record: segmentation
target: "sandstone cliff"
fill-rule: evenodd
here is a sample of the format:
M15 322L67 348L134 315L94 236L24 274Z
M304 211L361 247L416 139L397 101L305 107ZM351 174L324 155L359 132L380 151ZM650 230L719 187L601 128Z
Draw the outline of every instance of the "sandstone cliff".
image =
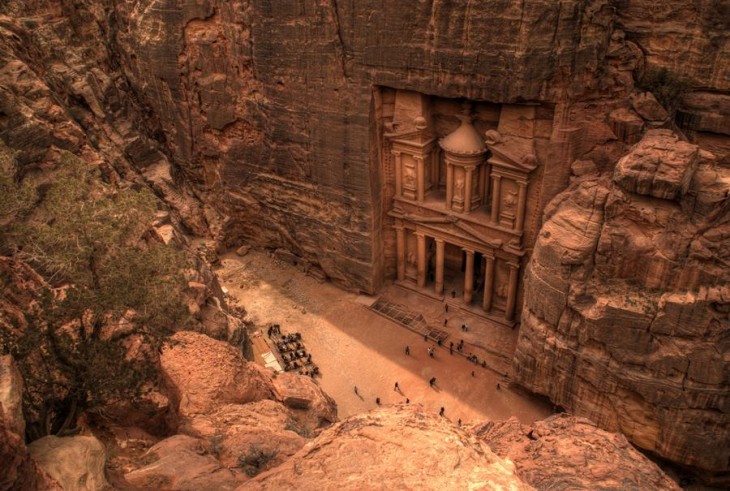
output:
M105 3L82 1L39 0L31 2L7 1L0 9L0 51L5 65L3 103L2 138L23 152L24 162L42 163L46 150L55 146L101 158L121 169L138 169L175 208L184 224L197 234L210 233L230 246L247 240L268 247L286 247L309 262L318 263L332 279L349 288L375 291L383 278L383 235L388 235L382 164L378 152L381 129L373 126L373 114L377 109L377 85L441 96L495 102L539 101L557 104L554 126L571 126L565 110L573 103L626 97L647 66L667 68L704 92L684 106L684 120L692 132L711 135L727 134L728 42L725 8L721 2L664 2L659 10L651 1L567 0L563 1L454 3L439 0L412 4L404 12L402 2L314 2L287 3L201 0L179 3L157 0ZM567 174L556 172L547 200L566 184ZM192 194L203 204L185 198Z
M588 174L576 179L567 191L557 197L549 208L526 275L526 299L513 367L517 381L574 413L588 417L610 431L620 431L640 447L674 461L714 472L727 472L730 455L729 382L730 282L728 239L730 235L730 169L717 163L711 156L663 129L650 132L618 163L612 177Z

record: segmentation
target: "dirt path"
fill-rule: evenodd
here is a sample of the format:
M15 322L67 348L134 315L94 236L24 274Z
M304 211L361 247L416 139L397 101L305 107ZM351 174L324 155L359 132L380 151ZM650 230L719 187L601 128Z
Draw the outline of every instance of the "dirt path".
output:
M362 304L372 300L342 291L330 284L318 282L293 266L276 261L261 253L253 252L242 258L230 254L222 260L222 267L218 272L227 291L248 311L249 317L257 326L279 323L283 332L301 332L306 347L321 370L320 386L337 401L340 419L377 407L375 399L380 398L382 404L402 403L409 399L411 404L418 404L436 412L444 406L446 416L453 421L473 422L505 419L515 415L521 422L530 422L550 415L550 407L545 403L506 387L503 380L494 372L477 367L462 357L450 356L447 349L437 349L435 359L428 356L427 347L435 344L424 342L423 337L374 313ZM432 389L427 381L436 376L436 386ZM405 345L410 346L411 356L404 355ZM403 392L393 391L396 380ZM501 391L496 388L498 381L502 386ZM359 395L353 393L356 385Z

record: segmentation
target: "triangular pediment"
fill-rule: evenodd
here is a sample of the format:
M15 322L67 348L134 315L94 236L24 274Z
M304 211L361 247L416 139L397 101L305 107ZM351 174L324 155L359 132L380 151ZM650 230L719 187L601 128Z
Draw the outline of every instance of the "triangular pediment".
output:
M522 172L528 173L537 168L534 145L532 140L524 142L514 139L497 142L492 144L488 143L487 146L491 153L488 162L499 166L508 168Z
M432 225L436 224L453 225L459 232L463 234L469 239L473 241L482 243L496 249L501 248L504 241L501 239L489 236L479 231L467 222L460 219L452 215L432 216L427 216L411 213L404 213L400 218L416 223Z

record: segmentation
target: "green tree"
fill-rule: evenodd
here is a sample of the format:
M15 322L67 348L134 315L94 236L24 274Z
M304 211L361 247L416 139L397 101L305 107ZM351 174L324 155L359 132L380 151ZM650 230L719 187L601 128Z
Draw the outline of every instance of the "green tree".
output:
M161 244L150 245L144 238L157 209L157 200L145 187L118 189L103 184L98 173L69 153L62 156L62 169L49 184L39 186L34 208L26 220L6 223L1 231L4 248L34 267L49 283L27 314L25 326L6 327L1 340L18 361L26 382L25 404L29 438L68 432L74 428L78 417L83 410L111 401L134 400L141 396L157 375L158 350L173 328L188 321L181 295L185 283L182 273L187 263L182 252ZM9 191L20 198L28 191L16 181Z

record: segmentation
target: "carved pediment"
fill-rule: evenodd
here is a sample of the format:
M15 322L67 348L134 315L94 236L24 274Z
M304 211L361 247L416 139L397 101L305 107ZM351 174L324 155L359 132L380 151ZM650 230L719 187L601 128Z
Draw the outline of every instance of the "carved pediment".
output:
M466 222L452 215L436 216L426 216L410 213L404 213L399 217L405 220L415 223L428 224L447 224L452 225L460 231L466 234L472 240L486 244L494 248L501 248L504 242L502 239L491 237L477 230Z
M488 161L491 164L525 173L529 173L538 167L538 163L533 140L526 140L514 138L504 140L500 139L487 139L487 146L490 151L491 155Z

